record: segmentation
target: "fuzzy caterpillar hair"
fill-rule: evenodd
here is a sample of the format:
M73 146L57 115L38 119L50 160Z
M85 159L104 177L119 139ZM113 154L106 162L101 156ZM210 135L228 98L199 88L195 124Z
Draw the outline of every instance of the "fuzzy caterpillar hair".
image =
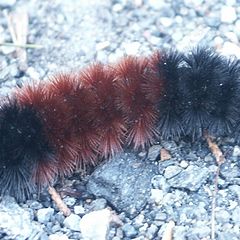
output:
M11 98L4 100L1 105L0 114L0 195L9 194L21 201L30 197L32 193L50 184L57 176L69 174L76 168L83 168L87 165L96 165L101 159L109 157L129 146L135 149L145 148L157 141L171 138L175 139L186 135L194 139L202 137L204 130L215 136L222 136L235 133L236 140L239 141L240 123L240 62L236 59L229 59L218 54L212 50L201 48L197 48L187 55L173 51L158 51L148 57L125 57L115 64L104 65L96 62L77 73L70 73L55 75L49 82L35 86L28 85L21 89L17 89Z

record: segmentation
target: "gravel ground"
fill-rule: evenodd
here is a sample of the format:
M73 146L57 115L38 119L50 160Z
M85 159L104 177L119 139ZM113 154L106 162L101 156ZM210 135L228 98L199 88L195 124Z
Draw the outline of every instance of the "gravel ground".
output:
M211 239L211 226L212 198L214 187L214 178L217 167L214 158L211 154L206 142L201 142L191 143L187 141L163 142L150 148L149 157L145 160L145 153L134 154L128 153L118 156L99 167L92 175L81 180L77 174L59 184L57 189L76 194L65 194L62 198L72 211L70 217L64 217L58 210L47 194L18 205L13 198L4 197L0 203L0 239L63 239L124 239L161 239L170 220L175 222L174 239L180 240ZM0 95L8 95L15 86L30 80L46 79L58 71L75 70L95 60L106 62L113 62L125 54L146 55L158 48L170 47L188 51L190 47L199 44L213 47L224 54L240 56L240 0L219 1L189 0L137 0L131 1L63 0L48 1L22 0L0 0L0 42L12 42L6 15L15 10L22 11L27 10L29 17L28 43L42 45L41 49L32 48L27 50L27 65L23 67L16 55L15 48L0 45ZM240 239L240 167L239 163L240 147L235 144L233 139L228 138L216 140L226 157L226 161L221 167L218 185L219 190L216 199L216 239ZM168 160L160 161L158 156L160 151L165 151L165 155Z

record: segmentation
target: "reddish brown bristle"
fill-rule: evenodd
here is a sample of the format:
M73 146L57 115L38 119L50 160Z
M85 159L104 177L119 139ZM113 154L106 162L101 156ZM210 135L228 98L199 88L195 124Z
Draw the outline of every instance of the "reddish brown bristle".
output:
M64 102L67 106L69 113L69 121L68 130L71 134L71 141L68 143L73 145L74 152L76 151L73 156L78 161L77 165L91 164L95 164L97 156L97 147L99 143L98 137L93 122L93 111L95 100L94 95L90 92L83 86L81 81L79 75L69 74L63 74L58 77L51 83L50 88L59 98L64 100Z
M151 101L148 97L144 91L146 87L147 78L146 73L148 73L148 61L146 58L126 57L115 67L115 85L118 90L117 104L119 109L121 110L125 119L127 120L129 127L128 129L127 140L129 144L133 143L134 148L144 147L153 141L157 133L154 127L157 116L157 113Z
M115 153L121 151L125 132L126 128L123 118L120 111L116 107L116 91L115 87L113 83L115 75L112 69L101 64L97 63L97 64L92 65L85 69L80 76L80 78L83 82L83 85L94 95L95 99L93 111L94 122L99 138L100 143L98 147L98 150L101 156L106 157Z

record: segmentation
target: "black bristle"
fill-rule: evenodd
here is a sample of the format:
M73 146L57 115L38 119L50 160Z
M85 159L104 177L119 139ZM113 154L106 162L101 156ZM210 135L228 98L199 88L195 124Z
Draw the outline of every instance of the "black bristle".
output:
M239 96L240 88L240 61L235 59L231 59L229 60L225 59L224 65L227 69L228 75L222 82L218 83L218 87L221 93L215 108L211 115L212 115L212 120L208 128L209 133L216 136L225 136L232 133L238 121L240 114L240 94Z
M235 109L234 102L237 100L236 93L239 89L237 81L238 80L236 64L235 62L230 62L224 57L209 49L201 48L197 48L188 55L185 58L186 65L182 68L181 81L181 88L180 90L184 100L184 103L182 111L182 120L186 135L191 136L193 139L202 137L204 130L208 130L209 133L215 135L224 135L230 132L237 118L237 109Z
M159 72L159 77L162 78L163 84L163 94L159 102L158 107L159 114L158 129L161 134L162 138L166 139L177 138L183 133L183 129L181 123L180 111L182 107L182 103L183 101L179 91L179 83L180 85L179 78L180 70L183 58L181 54L175 51L164 52L161 58L158 66Z
M0 191L0 195L7 194L15 197L19 200L22 201L29 197L36 189L36 184L34 183L32 174L36 167L39 161L44 161L51 152L50 148L44 137L42 124L35 111L29 106L20 107L16 101L9 100L1 106L0 113Z

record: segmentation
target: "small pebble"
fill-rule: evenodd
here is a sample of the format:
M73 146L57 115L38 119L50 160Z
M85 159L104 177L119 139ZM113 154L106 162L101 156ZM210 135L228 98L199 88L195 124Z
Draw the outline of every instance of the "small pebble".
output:
M64 234L60 233L57 233L53 234L49 235L49 236L48 240L69 240L68 236Z
M113 219L113 215L109 209L104 209L102 210L94 211L84 215L80 222L80 227L82 235L84 239L92 239L105 240L109 230L110 223L111 223Z
M189 166L189 162L184 160L182 160L179 165L180 165L180 167L185 169Z
M237 18L236 11L234 7L228 6L223 6L221 9L221 21L225 23L233 23Z
M216 211L216 219L219 223L223 224L221 223L226 223L230 221L230 213L229 215L228 211L224 210L219 210L221 211Z
M123 9L123 5L119 3L115 3L117 4L114 4L112 9L113 9L114 12L121 12Z
M154 145L150 147L148 151L148 159L151 161L155 161L160 154L161 146L159 145Z
M158 189L151 189L151 198L156 204L160 204L162 202L164 195L163 191Z
M66 217L66 218L63 223L65 227L71 230L76 231L80 231L80 226L79 226L81 218L78 215L74 214L69 215L71 216Z
M4 1L6 0L0 0L0 7L9 7L13 6L16 2L16 0L10 0Z
M233 152L232 156L235 157L239 157L240 155L240 147L239 146L235 146L233 150Z
M129 43L124 43L123 46L127 55L136 55L138 52L141 45L139 42L133 42Z
M166 179L169 179L179 174L183 169L181 167L177 166L169 166L165 169L164 176Z
M156 225L152 224L151 224L147 231L147 235L149 239L153 239L156 235L158 231L158 227Z
M101 198L95 200L90 204L90 208L95 211L104 209L104 207L105 209L107 205L107 201L105 199Z
M75 207L74 205L74 213L78 215L81 215L85 213L85 211L84 207L80 205L76 205Z
M74 206L75 202L76 204L76 199L72 197L68 197L68 196L64 198L64 203L66 203L66 205L70 207Z
M164 1L154 0L148 0L148 2L150 6L151 7L155 10L159 10L166 5Z
M231 217L234 223L236 224L240 224L240 206L238 206L233 210L232 215L232 217Z
M155 220L161 221L165 221L167 218L167 214L162 212L158 212L155 217Z
M37 213L37 218L40 223L44 223L45 224L50 221L52 216L53 216L54 212L54 209L49 207L50 208L43 208L38 210Z
M133 226L129 224L125 224L122 228L123 231L125 236L129 238L132 238L136 237L138 232L137 231Z

